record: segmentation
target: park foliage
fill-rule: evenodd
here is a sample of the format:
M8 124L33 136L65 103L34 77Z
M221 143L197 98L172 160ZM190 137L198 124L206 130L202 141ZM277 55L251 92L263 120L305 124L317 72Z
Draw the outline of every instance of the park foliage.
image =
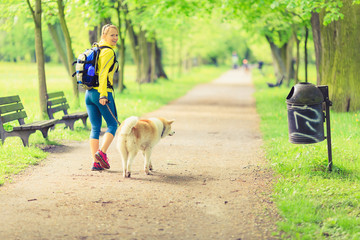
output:
M355 96L360 88L357 80L360 58L353 50L358 48L359 29L355 27L359 24L357 16L360 12L359 0L331 0L327 1L317 0L312 1L286 0L222 1L202 0L198 1L190 0L183 1L163 0L94 0L60 0L52 1L30 0L9 0L1 3L0 7L5 10L0 13L1 28L5 41L0 43L8 47L4 54L0 52L0 60L15 61L26 59L37 59L38 69L40 106L44 116L45 109L46 83L44 61L61 61L69 73L69 82L73 87L73 93L78 100L78 89L74 78L70 77L75 67L70 63L84 48L100 38L101 25L111 22L119 27L119 40L118 53L120 61L120 71L116 83L119 93L125 88L126 82L124 75L126 61L132 61L136 66L136 81L143 83L155 82L159 77L168 78L167 74L164 70L164 64L178 66L178 71L188 70L192 67L206 63L221 64L229 61L231 52L237 51L241 59L245 58L251 61L268 61L273 63L276 79L284 78L288 86L292 78L299 82L300 63L304 64L305 78L307 82L307 66L314 58L310 54L314 52L317 69L317 84L328 85L330 95L334 100L333 109L337 111L352 111L360 109L360 100ZM33 41L29 29L23 30L24 23L35 31L35 55L34 48L24 47L21 32L28 32L26 39ZM25 49L33 49L24 56L19 56ZM312 44L315 51L311 52ZM17 50L12 53L13 48Z

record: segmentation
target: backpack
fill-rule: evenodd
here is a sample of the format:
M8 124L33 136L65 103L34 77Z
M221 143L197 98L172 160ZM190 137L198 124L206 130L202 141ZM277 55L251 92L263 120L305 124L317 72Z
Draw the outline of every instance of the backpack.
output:
M95 87L99 86L98 75L96 75L96 71L98 67L98 59L101 49L105 48L109 48L114 51L111 47L105 46L99 47L98 43L94 43L91 49L87 49L79 55L77 60L72 63L73 65L76 64L75 68L76 70L72 75L73 78L76 73L77 83L85 89L89 90ZM114 53L114 61L112 65L108 71L112 71L115 65L118 61L117 62L115 51ZM109 81L107 82L108 88L112 88Z

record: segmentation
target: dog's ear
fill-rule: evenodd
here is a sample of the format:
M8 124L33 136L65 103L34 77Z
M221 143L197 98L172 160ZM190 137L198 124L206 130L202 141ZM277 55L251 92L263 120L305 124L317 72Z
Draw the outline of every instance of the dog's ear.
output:
M173 118L172 120L168 120L168 123L171 124L175 121Z

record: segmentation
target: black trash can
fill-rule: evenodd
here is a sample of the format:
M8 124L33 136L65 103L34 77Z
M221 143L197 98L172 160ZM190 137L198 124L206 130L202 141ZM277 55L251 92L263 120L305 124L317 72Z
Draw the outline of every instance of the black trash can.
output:
M289 94L286 99L288 114L289 138L289 142L296 144L308 144L320 142L325 139L324 134L324 115L322 105L324 101L324 97L320 89L313 84L309 83L300 83L293 86Z

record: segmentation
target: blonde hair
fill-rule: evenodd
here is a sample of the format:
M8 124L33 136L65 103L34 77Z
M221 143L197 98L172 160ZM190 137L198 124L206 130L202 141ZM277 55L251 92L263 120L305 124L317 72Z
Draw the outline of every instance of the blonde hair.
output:
M107 24L102 27L101 37L102 37L107 34L110 28L113 28L117 30L118 31L117 27L115 25L109 24Z

